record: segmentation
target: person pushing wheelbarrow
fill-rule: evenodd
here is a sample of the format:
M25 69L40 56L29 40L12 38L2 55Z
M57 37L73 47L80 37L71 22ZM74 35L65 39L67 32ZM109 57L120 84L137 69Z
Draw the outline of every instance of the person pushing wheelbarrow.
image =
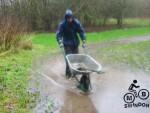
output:
M78 35L78 33L82 41L82 46L84 49L86 40L85 32L82 26L78 20L74 17L72 11L70 10L66 10L66 12L64 18L60 23L57 30L56 35L57 41L60 47L60 48L64 48L65 54L65 55L70 54L78 54L79 52L79 48L78 50L80 42ZM67 78L70 78L71 76L71 74L68 63L66 60L66 72L65 74Z

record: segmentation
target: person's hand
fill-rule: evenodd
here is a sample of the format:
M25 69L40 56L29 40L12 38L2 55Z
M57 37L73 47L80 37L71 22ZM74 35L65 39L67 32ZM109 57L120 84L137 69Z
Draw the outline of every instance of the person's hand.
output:
M61 43L59 44L60 48L63 48L63 43Z
M85 40L83 40L82 47L85 48L86 46Z

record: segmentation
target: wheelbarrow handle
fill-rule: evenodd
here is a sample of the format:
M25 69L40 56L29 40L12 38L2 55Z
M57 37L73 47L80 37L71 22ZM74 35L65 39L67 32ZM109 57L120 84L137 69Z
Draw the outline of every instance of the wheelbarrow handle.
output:
M60 48L61 52L66 60L66 56L64 46L63 46L61 47Z
M87 49L87 46L82 46L83 52L84 54L88 54L89 56L89 53Z

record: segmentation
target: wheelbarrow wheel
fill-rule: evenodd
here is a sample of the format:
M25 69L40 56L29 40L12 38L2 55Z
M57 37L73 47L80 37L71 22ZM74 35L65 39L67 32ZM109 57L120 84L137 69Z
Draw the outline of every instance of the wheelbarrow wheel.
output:
M88 92L90 88L90 83L89 74L83 74L80 80L80 83L78 87L79 88L83 91L86 92Z

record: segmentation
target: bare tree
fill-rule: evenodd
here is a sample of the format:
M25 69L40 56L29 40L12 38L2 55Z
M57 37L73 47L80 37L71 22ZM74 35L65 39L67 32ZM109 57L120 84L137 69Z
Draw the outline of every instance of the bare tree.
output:
M150 11L149 13L150 7L150 0L77 0L73 1L69 0L0 0L0 18L9 15L17 17L19 20L24 21L29 25L32 30L44 30L49 31L47 30L55 29L58 24L58 22L64 17L65 9L69 9L73 10L75 16L77 16L80 21L82 21L83 24L87 26L95 26L104 25L106 24L108 19L110 18L114 18L117 20L117 24L120 28L121 27L123 22L123 19L127 17L150 17Z

